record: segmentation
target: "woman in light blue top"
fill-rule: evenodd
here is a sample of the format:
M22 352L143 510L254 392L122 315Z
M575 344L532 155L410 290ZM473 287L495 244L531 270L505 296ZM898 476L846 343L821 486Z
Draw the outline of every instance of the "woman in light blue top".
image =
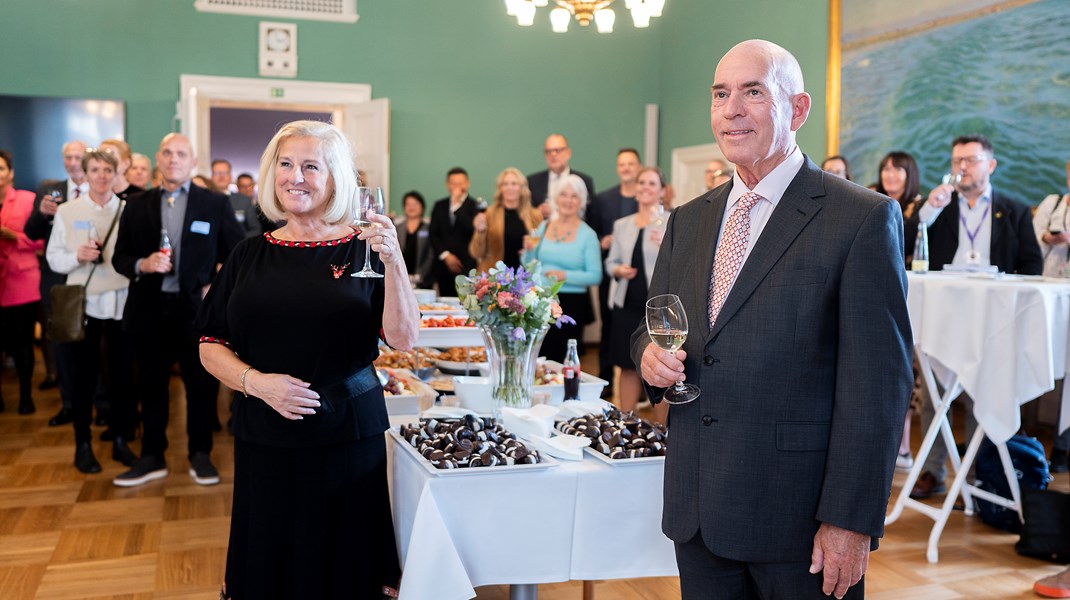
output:
M588 288L599 283L602 275L601 252L597 233L582 220L588 198L586 186L580 177L574 174L569 176L559 185L555 211L550 220L541 224L534 235L539 238L538 244L531 248L532 237L526 240L525 262L536 259L542 263L544 274L565 282L559 292L559 299L563 312L575 320L576 325L563 325L560 329L551 327L544 340L540 354L554 360L563 360L569 338L581 341L584 326L593 321L593 309Z

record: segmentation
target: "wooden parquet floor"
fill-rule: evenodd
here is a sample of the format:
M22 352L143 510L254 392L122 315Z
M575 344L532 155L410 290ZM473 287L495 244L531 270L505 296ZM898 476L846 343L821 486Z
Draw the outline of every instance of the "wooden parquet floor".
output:
M232 444L228 434L216 434L213 459L221 474L222 484L206 488L194 484L187 473L184 403L173 401L168 462L171 472L166 479L131 489L113 487L110 479L124 468L110 457L110 443L97 442L94 449L105 471L95 475L82 475L72 466L74 439L70 426L50 428L46 422L59 408L58 391L35 392L38 412L28 416L16 415L17 387L13 368L3 368L0 383L9 410L0 414L0 600L207 600L217 598L224 571L233 481ZM888 528L880 550L872 555L867 581L869 599L991 599L1036 598L1031 590L1033 580L1062 570L1059 566L1018 556L1013 549L1017 536L998 532L959 512L949 522L940 545L940 563L931 566L924 557L930 520L910 510L899 521ZM671 600L681 597L675 577L594 582L595 597L601 600ZM580 581L539 586L541 600L577 600L583 596ZM477 589L479 600L506 600L508 586L489 586ZM1058 476L1053 487L1070 492L1070 478L1065 474ZM172 379L172 398L182 398L181 381ZM893 498L905 476L897 475ZM920 434L914 426L915 448ZM224 422L227 407L220 405Z

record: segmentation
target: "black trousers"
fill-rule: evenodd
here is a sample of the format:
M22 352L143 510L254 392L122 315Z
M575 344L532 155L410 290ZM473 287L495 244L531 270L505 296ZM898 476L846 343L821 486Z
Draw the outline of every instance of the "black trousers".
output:
M141 401L144 431L141 454L163 457L168 445L166 432L169 419L169 390L171 366L178 361L186 393L188 448L189 454L212 451L212 430L215 420L216 401L219 383L203 367L199 358L199 336L193 327L194 311L176 295L163 294L160 318L153 331L140 331L133 335L136 367L138 372L136 389Z
M103 320L90 317L87 321L85 338L81 341L59 344L57 358L69 367L72 391L73 424L77 443L91 442L92 404L98 389L98 382L102 381L111 405L109 427L123 435L129 435L134 428L136 410L131 392L130 382L133 374L133 352L129 334L123 332L121 320Z
M680 577L682 600L798 600L815 599L826 600L831 597L822 593L823 573L809 574L810 561L782 563L756 563L735 561L717 556L709 550L699 533L687 543L675 543L676 554ZM864 576L859 583L849 588L844 598L851 600L864 599Z
M35 319L38 306L38 301L0 308L0 339L4 351L14 360L19 381L20 401L32 401L32 378L35 360L33 345L33 336Z
M604 275L598 291L601 326L599 353L599 372L598 377L611 383L607 386L612 390L613 384L614 368L611 349L612 329L612 311L609 306L608 297L608 292L610 285L610 278Z

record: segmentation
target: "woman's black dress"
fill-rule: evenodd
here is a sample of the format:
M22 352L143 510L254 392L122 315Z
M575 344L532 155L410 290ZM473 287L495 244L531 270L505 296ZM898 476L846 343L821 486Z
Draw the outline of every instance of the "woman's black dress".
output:
M630 265L638 271L637 276L628 281L623 307L613 308L611 340L612 344L610 352L612 364L621 368L635 370L636 366L630 354L632 336L638 326L645 321L645 306L648 294L644 256L642 246L646 230L640 229L633 250Z
M197 321L203 340L227 344L243 360L263 373L284 373L308 382L322 397L318 413L296 421L286 420L262 400L237 393L233 403L233 426L235 437L235 473L232 518L225 581L226 597L238 599L353 598L381 598L383 586L397 587L400 574L388 497L384 434L389 425L382 390L369 367L377 352L384 297L383 280L350 277L363 266L365 244L353 236L326 242L285 242L266 234L241 242L226 261L203 304ZM381 272L381 263L373 252L374 266Z

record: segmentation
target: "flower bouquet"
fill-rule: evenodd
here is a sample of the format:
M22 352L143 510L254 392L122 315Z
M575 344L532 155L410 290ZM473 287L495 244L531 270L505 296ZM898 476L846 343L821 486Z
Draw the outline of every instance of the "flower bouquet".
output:
M562 313L557 294L563 282L546 278L541 272L541 264L536 260L514 269L499 261L492 269L482 273L472 270L468 276L460 275L455 278L458 295L471 320L481 329L488 351L497 418L502 406L529 407L531 402L535 363L542 341L550 325L576 324L572 318Z

